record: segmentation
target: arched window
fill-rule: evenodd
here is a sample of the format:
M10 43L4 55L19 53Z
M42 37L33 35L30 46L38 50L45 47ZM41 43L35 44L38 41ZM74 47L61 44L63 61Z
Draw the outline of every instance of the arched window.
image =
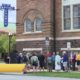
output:
M42 20L41 18L36 18L34 22L34 27L35 31L42 31L42 26L41 28Z
M25 19L24 24L24 31L27 32L31 32L32 30L32 23L30 19Z

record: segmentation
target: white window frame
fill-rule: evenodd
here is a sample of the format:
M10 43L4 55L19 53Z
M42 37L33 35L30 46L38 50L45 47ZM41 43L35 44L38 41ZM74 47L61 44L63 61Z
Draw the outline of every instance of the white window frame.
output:
M34 27L33 25L34 29L33 31L26 31L26 28L24 24L24 29L23 35L24 34L35 34L42 33L42 29L41 31L37 31L36 28L36 21L34 19ZM29 20L27 19L25 19L24 22L25 23L26 20ZM35 17L35 19L36 19L36 18ZM42 26L41 25L41 27L42 27Z
M76 32L80 31L80 29L73 29L73 5L80 4L80 0L62 0L62 7L61 5L62 11L62 16L61 14L62 18L62 32ZM63 13L64 15L63 11L64 13L63 8L65 6L70 6L70 10L71 22L71 29L69 30L64 30L64 18Z
M24 28L24 32L26 32L26 20L24 20L24 26L23 24Z
M36 17L34 20L34 32L42 32L42 29L41 31L37 31L36 28ZM38 16L37 18L39 18ZM41 25L41 27L42 27L42 26Z
M31 33L33 31L26 31L26 26L24 24L24 33ZM30 19L26 18L24 21L25 24L26 20L30 20L31 21Z

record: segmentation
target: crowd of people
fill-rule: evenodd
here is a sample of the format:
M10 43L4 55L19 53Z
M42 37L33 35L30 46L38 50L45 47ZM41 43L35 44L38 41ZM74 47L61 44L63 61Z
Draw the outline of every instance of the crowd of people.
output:
M61 52L56 52L56 55L55 53L51 54L49 54L47 58L48 60L48 64L49 68L48 66L50 72L51 71L54 69L57 71L58 71L62 70L67 72L71 70L76 71L76 70L80 71L80 53L79 52L77 53L74 52L74 53L70 51L65 51Z
M11 62L9 63L26 63L26 66L28 70L33 69L33 71L41 70L45 71L43 70L46 69L50 71L48 72L52 72L52 70L60 71L61 70L68 72L68 71L73 70L75 71L76 70L80 71L80 53L79 52L77 53L74 52L74 53L70 51L71 52L66 51L58 52L57 51L55 55L55 52L51 53L49 52L45 53L47 54L41 53L40 54L32 52L31 54L29 53L24 53L26 52L22 53L19 53L16 51L10 54L10 58L9 57L9 56L5 58L5 62L7 63ZM8 60L10 59L10 61Z

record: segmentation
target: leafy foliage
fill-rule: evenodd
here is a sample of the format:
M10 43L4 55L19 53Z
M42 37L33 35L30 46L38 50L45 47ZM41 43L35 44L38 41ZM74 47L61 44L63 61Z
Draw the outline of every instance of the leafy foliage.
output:
M13 46L16 42L15 36L13 36L9 37L9 36L5 34L6 35L2 34L4 35L0 35L0 53L8 53L9 51L9 39L10 41L10 52L13 48Z

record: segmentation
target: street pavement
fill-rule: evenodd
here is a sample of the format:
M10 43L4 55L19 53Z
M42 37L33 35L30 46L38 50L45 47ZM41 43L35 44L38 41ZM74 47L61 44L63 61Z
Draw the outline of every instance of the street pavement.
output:
M34 76L29 76L25 74L26 75L20 74L6 74L0 73L0 80L80 80L80 79L76 79L68 78L62 78L50 77L46 77Z

